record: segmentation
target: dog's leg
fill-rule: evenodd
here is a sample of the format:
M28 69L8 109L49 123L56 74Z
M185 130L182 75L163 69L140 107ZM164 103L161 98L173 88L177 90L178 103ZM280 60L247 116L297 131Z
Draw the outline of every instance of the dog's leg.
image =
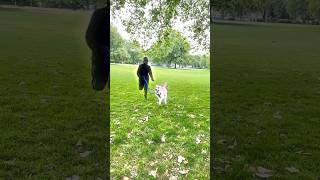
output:
M165 104L167 104L167 97L165 97L164 100Z
M161 103L161 99L159 98L158 104L160 105Z

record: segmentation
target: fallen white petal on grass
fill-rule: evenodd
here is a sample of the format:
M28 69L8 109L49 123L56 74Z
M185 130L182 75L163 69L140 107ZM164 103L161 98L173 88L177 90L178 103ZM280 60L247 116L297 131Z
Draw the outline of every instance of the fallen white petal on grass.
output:
M132 170L131 173L131 177L133 178L137 176L138 176L138 174L136 170Z
M218 140L217 143L217 144L221 145L226 143L227 141L224 139L220 139L222 140Z
M13 160L4 161L4 163L11 166L15 165L15 163L16 159L11 159Z
M286 170L291 173L299 173L300 172L299 169L294 168L296 167L291 166L289 167L287 167Z
M130 180L130 178L126 176L125 176L121 179L124 180Z
M138 120L138 122L143 123L148 121L149 119L149 117L147 116L143 117L142 119Z
M274 113L273 116L275 119L282 119L282 117L279 111L278 111Z
M179 173L183 175L187 174L189 171L190 170L180 170Z
M182 156L178 156L178 161L177 159L178 163L181 163L185 161L186 159Z
M311 156L312 154L307 152L301 151L297 151L296 154L308 156Z
M201 143L201 139L198 137L197 136L195 141L197 145L198 144Z
M235 148L237 145L237 141L235 139L233 145L229 145L228 148L228 149L232 149L231 150Z
M157 161L152 161L148 164L150 164L150 166L154 166L159 162Z
M115 123L117 126L120 125L120 121L118 120L116 120Z
M21 86L25 84L24 80L23 82L22 80L20 83L19 81L19 86Z
M208 153L207 152L206 150L202 149L201 153L204 154Z
M258 167L257 166L255 175L261 178L269 178L273 176L273 171L265 168L263 167Z
M78 140L78 141L76 145L77 146L82 146L83 145L81 140Z
M81 178L77 175L73 175L70 177L66 178L66 180L79 180Z
M169 180L177 180L178 179L177 176L171 176L170 175Z
M163 143L166 141L165 136L166 135L162 135L161 140L162 144Z
M132 131L127 134L127 138L130 139L132 136L133 131Z
M135 109L134 112L138 112L139 110L140 109Z
M147 142L149 145L154 143L154 141L150 140L147 139Z
M188 117L194 119L196 116L193 114L188 114Z
M81 158L84 158L90 155L91 153L91 151L86 151L79 153L79 154Z
M152 176L155 178L157 177L157 168L156 170L150 171L149 170L149 174L147 175Z

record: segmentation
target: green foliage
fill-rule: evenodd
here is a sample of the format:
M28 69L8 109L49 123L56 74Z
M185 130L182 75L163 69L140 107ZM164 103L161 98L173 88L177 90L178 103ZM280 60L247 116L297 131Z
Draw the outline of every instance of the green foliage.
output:
M111 26L111 31L110 37L111 41L110 52L111 62L117 63L121 63L136 64L143 58L143 49L142 49L137 41L129 42L123 39L115 27Z
M211 1L213 10L220 12L222 19L226 16L231 16L234 18L238 18L245 17L254 15L255 19L260 19L264 21L271 21L285 19L298 20L301 22L305 22L310 19L320 22L320 0L214 0L216 1Z
M79 9L85 9L89 8L90 5L92 5L96 7L102 7L106 6L108 1L106 0L0 0L0 4L5 4L23 6L43 7L56 8L60 8Z
M143 49L140 44L136 41L131 42L123 39L117 31L115 27L111 26L111 46L110 48L111 62L115 63L119 63L136 64L140 63L146 54L150 59L153 64L164 65L173 66L179 65L179 67L183 67L190 66L194 68L209 68L209 60L208 56L193 56L189 55L190 46L188 42L185 37L183 37L181 33L175 30L171 29L164 31L165 35L160 40L153 44L151 48L145 53Z
M320 20L320 1L318 0L308 0L308 10L309 14L312 18Z
M130 56L130 63L134 64L138 64L144 56L143 50L137 41L133 41L132 43L128 43L127 48L129 49L127 49Z
M305 20L304 19L306 18L307 14L307 1L305 0L288 0L287 8L288 12L292 18L297 19Z
M205 32L209 29L209 1L205 0L196 0L198 1L190 0L130 0L126 1L122 0L118 1L113 0L111 3L111 9L114 14L123 8L127 7L130 12L130 17L122 19L127 29L126 29L134 38L139 39L143 39L146 41L152 37L153 35L157 35L159 40L165 35L164 31L171 29L176 19L179 19L183 22L191 22L186 28L193 32L193 38L198 42L199 48L209 48L208 33Z
M155 59L155 62L163 64L167 64L170 65L173 63L176 68L176 64L185 64L186 56L189 52L190 48L190 46L188 42L179 32L172 29L165 31L164 33L168 34L164 36L164 37L154 44L149 53L152 59Z

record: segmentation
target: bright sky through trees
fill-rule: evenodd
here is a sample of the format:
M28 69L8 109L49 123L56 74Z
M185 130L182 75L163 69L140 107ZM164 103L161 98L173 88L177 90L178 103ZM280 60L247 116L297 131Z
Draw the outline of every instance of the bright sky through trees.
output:
M123 20L127 20L130 16L130 10L131 10L129 6L125 5L125 7L119 10L115 11L114 15L111 11L111 21L113 26L116 27L119 33L124 39L128 40L132 40L136 39L145 50L148 50L151 46L152 44L156 42L158 38L156 33L152 33L151 36L146 35L143 33L141 33L137 36L136 34L135 36L130 33L127 32L126 28L123 23ZM186 22L181 21L179 16L176 17L178 18L173 19L172 28L180 32L187 39L191 46L190 53L190 54L197 55L209 54L209 49L208 47L204 47L196 41L193 37L193 32L190 31L187 27L191 25L191 20ZM150 10L148 4L144 10L146 16L148 16ZM209 37L209 28L208 28L205 33L207 34L207 37ZM204 40L208 42L209 44L209 38L208 38ZM150 29L154 28L151 25ZM208 16L208 22L209 20L209 14Z

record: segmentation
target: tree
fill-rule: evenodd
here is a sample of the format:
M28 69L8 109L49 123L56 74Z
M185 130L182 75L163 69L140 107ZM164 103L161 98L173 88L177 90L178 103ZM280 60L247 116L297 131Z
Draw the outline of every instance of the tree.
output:
M125 41L120 35L115 27L111 26L110 33L110 50L111 62L122 63L127 62L129 58L129 55L126 48L126 43Z
M159 39L163 38L167 34L163 33L163 32L173 27L175 21L179 20L183 22L188 22L187 28L193 33L193 38L198 42L199 46L209 49L209 41L207 40L209 35L207 32L209 28L209 0L125 0L112 0L111 3L111 9L114 14L124 8L128 9L128 17L123 19L123 23L126 27L128 32L135 38L143 38L145 42L155 36Z
M224 18L225 17L227 13L232 13L232 9L233 5L232 4L232 0L211 0L211 3L210 3L212 7L216 10L221 12L222 18Z
M317 20L319 23L320 19L320 1L318 0L308 0L308 12L312 18Z
M169 65L174 64L174 67L177 68L177 64L184 64L187 60L187 56L189 52L190 48L190 46L187 40L178 31L171 29L170 29L166 31L167 35L154 44L148 53L155 63L161 64L165 64Z
M137 41L133 41L132 43L128 43L128 46L127 47L130 58L130 63L134 64L138 64L142 59L144 55L143 52L143 50L140 45Z
M291 17L294 19L298 20L303 21L306 19L307 15L307 1L305 0L288 0L287 9L290 16Z
M130 57L126 48L124 47L122 47L115 50L116 51L111 52L111 61L117 63L126 63L126 64L130 63L129 59Z
M114 51L119 48L124 46L125 45L125 41L117 31L117 29L113 26L111 24L110 33L110 50L113 51Z

